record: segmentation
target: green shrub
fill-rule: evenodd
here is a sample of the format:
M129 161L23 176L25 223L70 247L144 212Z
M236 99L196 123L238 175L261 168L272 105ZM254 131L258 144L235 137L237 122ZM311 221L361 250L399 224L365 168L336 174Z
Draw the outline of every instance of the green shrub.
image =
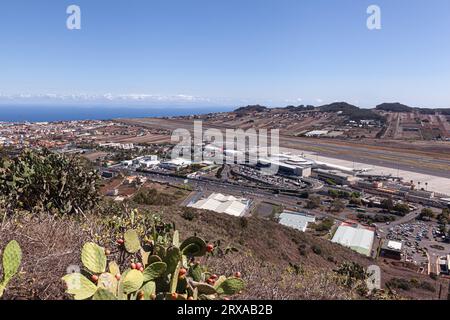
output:
M40 209L51 211L55 210L64 214L81 213L95 207L99 199L97 188L99 177L95 171L87 171L79 158L53 153L47 150L39 151L33 151L25 150L17 157L11 160L4 158L0 160L0 195L5 198L10 210L21 209L29 211Z

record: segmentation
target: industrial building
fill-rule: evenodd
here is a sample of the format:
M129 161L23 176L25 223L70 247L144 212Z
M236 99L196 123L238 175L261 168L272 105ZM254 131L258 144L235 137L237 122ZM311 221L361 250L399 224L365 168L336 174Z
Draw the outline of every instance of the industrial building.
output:
M336 184L341 185L349 185L355 183L359 179L352 174L348 174L340 171L335 170L315 169L314 171L315 175L318 179L325 180L331 180L335 182Z
M165 162L160 163L159 167L170 170L177 171L181 169L185 168L191 165L192 163L192 161L188 159L180 158L176 158Z
M285 211L280 215L279 219L279 223L285 226L287 226L298 230L304 232L306 231L309 223L313 223L317 222L315 216L309 215L305 213L296 212L290 211Z
M147 168L152 167L159 164L160 162L159 160L158 162L158 157L155 155L151 155L153 156L146 156L139 160L139 166Z
M218 193L212 193L208 198L204 199L188 204L188 207L212 211L220 213L225 213L234 216L241 216L245 214L248 209L250 205L250 200L243 198L237 198L233 196L229 196Z
M366 256L371 256L372 248L375 236L374 230L371 228L363 226L355 222L351 221L347 221L342 223L338 228L332 240L333 243L337 243L349 248L357 252Z
M402 255L403 243L398 241L389 240L385 240L387 241L384 241L380 251L380 256L386 258L397 260L401 260L402 259Z
M277 158L276 159L272 158L263 158L258 160L258 165L262 167L266 167L273 166L278 167L279 172L283 174L301 177L311 177L311 165L296 164L292 163L292 164Z

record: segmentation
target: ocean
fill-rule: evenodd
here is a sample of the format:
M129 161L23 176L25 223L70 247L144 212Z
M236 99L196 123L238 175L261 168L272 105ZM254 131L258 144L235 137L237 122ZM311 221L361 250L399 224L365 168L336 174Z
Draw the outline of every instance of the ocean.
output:
M147 107L139 106L136 107L130 106L47 106L38 105L30 106L18 105L12 106L0 105L0 121L5 122L50 122L61 121L84 120L105 120L121 118L165 117L176 116L181 116L231 111L236 108L227 106L221 107L215 106L211 107L205 106L164 106L151 106Z

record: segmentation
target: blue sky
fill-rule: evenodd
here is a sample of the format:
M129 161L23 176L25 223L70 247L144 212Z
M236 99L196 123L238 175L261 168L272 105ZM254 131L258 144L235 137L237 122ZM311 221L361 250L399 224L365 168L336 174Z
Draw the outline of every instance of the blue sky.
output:
M5 0L0 3L0 103L80 103L96 101L107 104L157 104L240 105L258 103L276 106L291 104L321 104L336 101L347 101L367 108L386 101L398 101L415 106L434 107L450 107L450 0L215 0L38 0ZM80 5L82 13L82 30L70 31L66 28L66 7L71 4ZM382 30L371 31L366 28L367 7L372 4L380 5L382 12Z

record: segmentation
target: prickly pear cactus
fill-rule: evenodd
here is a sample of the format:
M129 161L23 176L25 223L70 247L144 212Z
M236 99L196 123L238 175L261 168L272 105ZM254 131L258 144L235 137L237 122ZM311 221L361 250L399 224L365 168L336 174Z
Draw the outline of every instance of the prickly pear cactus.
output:
M210 254L207 248L213 245L206 245L204 240L198 237L190 237L180 244L178 231L175 231L171 238L164 234L154 234L153 241L147 246L142 246L136 230L127 230L124 235L124 246L119 244L121 266L113 261L108 262L103 248L93 243L86 243L83 248L81 256L84 267L92 276L90 280L80 273L67 275L63 278L67 286L67 293L73 295L76 300L90 299L95 300L194 300L201 299L212 300L239 293L244 287L244 282L238 277L217 276L208 272L207 268L195 261L195 257L200 257ZM121 272L120 268L125 262L130 264L126 270ZM157 228L153 228L153 232L156 232Z
M3 254L2 263L3 273L3 277L0 283L0 297L2 297L3 293L11 279L16 275L19 270L22 258L22 252L20 246L17 241L13 240L14 241L9 242L5 248Z

